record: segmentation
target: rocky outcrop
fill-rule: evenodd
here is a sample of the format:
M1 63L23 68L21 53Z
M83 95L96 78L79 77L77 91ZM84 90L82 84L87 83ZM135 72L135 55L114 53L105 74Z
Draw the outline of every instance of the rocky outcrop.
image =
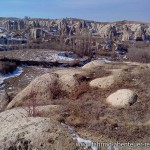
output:
M87 89L83 88L79 88L82 87L81 79L82 81L84 78L84 71L80 70L70 69L63 69L65 70L60 70L53 73L48 73L41 76L32 81L27 87L14 97L14 99L8 104L7 108L10 109L10 108L19 106L24 105L28 105L34 103L37 105L51 104L52 100L56 98L59 94L63 93L64 95L71 96L72 93L75 93L77 95L81 93Z
M115 107L125 107L127 105L133 105L137 100L137 94L134 92L128 89L122 89L120 90L119 90L109 96L106 101L110 104Z
M76 150L75 141L72 140L71 136L68 131L64 128L56 121L52 119L46 118L37 117L35 118L29 117L31 118L25 117L20 117L18 118L13 119L15 120L8 118L4 119L0 118L1 123L0 126L1 130L0 135L0 148L1 150L8 149L14 149L18 150L21 149L25 150L30 149L42 149L49 150L49 149L53 150L57 149L68 150L73 149L71 150Z
M42 104L50 102L53 97L55 93L55 87L57 83L57 80L58 78L56 74L51 74L47 73L37 78L30 83L25 89L15 96L13 100L11 101L7 107L8 108L12 108L10 107L22 105L26 103L26 104L31 103L34 101L36 101L36 105L42 105Z
M122 41L129 41L130 35L130 33L128 27L125 26L123 30Z
M80 80L85 77L84 76L86 73L83 71L79 69L80 70L76 69L67 69L63 70L60 70L55 72L57 75L58 73L59 79L59 84L61 88L65 93L69 94L76 91L80 86L81 83ZM82 92L81 90L80 92Z
M71 150L75 150L76 148L75 142L72 138L68 130L63 127L57 120L57 116L60 111L61 111L62 107L57 105L49 105L45 106L38 106L35 108L37 112L36 116L33 117L29 115L28 107L20 107L9 110L4 111L0 113L0 122L1 122L0 126L1 130L0 135L0 149L3 150L7 149L20 150L18 149L27 150L35 149L56 150ZM42 116L40 117L37 116Z
M145 23L136 22L124 21L110 23L106 23L90 21L86 20L78 19L66 18L68 19L32 19L26 18L24 19L5 18L1 19L0 24L9 31L15 31L20 30L29 35L29 30L30 28L34 30L35 29L39 28L43 30L45 33L45 30L48 34L57 35L59 34L64 35L72 35L83 34L85 31L92 34L93 35L98 35L103 38L115 40L119 40L128 41L129 39L133 39L137 40L141 38L141 40L149 39L150 35L150 25ZM41 36L43 36L42 33Z

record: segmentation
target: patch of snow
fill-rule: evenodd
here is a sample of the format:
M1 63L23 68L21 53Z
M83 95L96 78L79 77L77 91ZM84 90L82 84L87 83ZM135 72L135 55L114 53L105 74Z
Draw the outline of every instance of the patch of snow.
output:
M150 64L147 64L147 66L150 70Z
M127 59L127 56L126 55L122 58Z
M21 67L17 67L17 68L14 72L7 74L6 74L2 76L0 76L0 85L5 81L3 80L10 78L18 76L22 74L23 70Z
M57 54L52 54L51 57L52 60L55 61L73 61L75 59L71 58L62 56L60 56Z
M110 145L112 144L108 145L107 150L112 150L112 145Z
M80 137L79 136L76 132L74 128L67 125L63 123L60 124L65 128L67 128L70 132L72 136L73 139L76 140L77 140L77 145L80 146L84 147L85 150L89 148L91 148L93 150L98 150L98 147L94 145L93 146L93 142L89 140L84 139Z
M115 145L114 148L116 150L120 150L119 147L120 146Z
M110 59L104 58L98 58L98 60L99 60L106 63L111 63L113 61L108 60Z
M61 123L61 125L65 128L69 130L71 135L74 140L77 140L77 145L82 147L86 150L89 148L91 148L93 150L98 150L99 149L97 144L96 146L96 143L91 141L91 140L84 139L80 137L77 133L74 128L64 123ZM119 146L117 145L113 145L112 143L108 143L107 148L107 150L114 150L112 149L116 150L120 150Z
M61 56L69 58L74 58L72 59L77 58L77 55L71 52L70 53L66 52L68 53L62 52L57 54L59 55L57 56Z
M78 134L76 139L79 146L83 146L84 148L85 149L92 148L92 150L98 150L98 147L93 145L93 142L89 140L84 139L80 137L79 138Z

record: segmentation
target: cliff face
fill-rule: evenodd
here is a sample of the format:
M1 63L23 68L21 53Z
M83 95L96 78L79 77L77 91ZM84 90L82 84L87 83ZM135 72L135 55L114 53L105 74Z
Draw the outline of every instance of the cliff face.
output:
M125 21L109 23L103 23L99 22L89 21L78 19L58 19L54 20L50 19L13 19L3 18L1 19L0 20L0 27L2 27L6 29L10 32L16 32L20 31L25 32L23 35L27 33L34 38L36 38L36 34L37 35L41 36L46 35L42 33L46 33L58 35L73 35L82 34L82 35L86 32L87 32L93 35L102 37L103 38L107 38L116 40L119 39L123 41L134 40L150 40L150 24L145 23L131 22ZM40 29L41 31L38 30Z

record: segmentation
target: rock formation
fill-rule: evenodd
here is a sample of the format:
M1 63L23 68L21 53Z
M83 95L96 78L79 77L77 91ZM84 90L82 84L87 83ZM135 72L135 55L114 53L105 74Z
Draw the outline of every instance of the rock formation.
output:
M11 108L15 106L19 106L25 104L25 103L27 104L31 103L35 100L36 100L36 104L39 105L45 104L46 102L50 102L54 95L55 88L54 90L54 88L57 83L57 76L54 74L48 74L48 73L41 76L39 77L34 80L22 91L11 101L7 107L7 108Z
M125 26L123 30L122 41L129 41L130 35L129 30L127 26Z
M58 96L58 93L62 92L67 95L70 96L75 93L77 95L85 91L87 89L81 89L80 87L82 84L80 82L84 76L84 71L78 70L64 69L66 70L60 70L51 74L49 73L43 75L39 77L38 77L29 84L26 88L16 95L12 101L8 104L7 108L10 109L10 108L25 105L29 105L35 103L37 104L35 105L42 105L51 104L52 100L57 96ZM80 88L79 90L77 89ZM67 71L67 75L66 73Z
M90 85L91 87L100 88L104 89L109 87L115 82L114 77L115 76L107 76L109 77L97 78L95 79L90 82Z
M116 107L125 107L126 105L130 105L134 104L137 100L137 96L136 93L128 89L122 89L120 90L119 90L112 94L107 98L107 102L113 106Z
M141 38L143 39L141 40L149 40L150 32L150 25L145 23L124 21L110 23L106 23L90 21L78 19L69 18L63 19L31 19L27 18L23 19L11 18L2 18L0 21L1 26L9 31L14 32L19 30L24 32L29 33L30 28L34 29L39 28L43 30L41 31L46 31L47 33L51 33L59 35L77 35L78 32L82 33L83 30L86 29L93 35L97 35L103 38L106 37L110 39L116 40L121 39L124 41L128 40L133 37L135 40Z
M60 150L58 149L67 150L75 150L76 148L75 142L72 138L70 134L65 128L60 125L60 123L52 118L44 117L30 117L26 116L26 112L25 109L21 108L16 108L14 109L5 111L1 113L0 114L0 119L1 123L0 126L1 130L0 135L0 150L5 149L20 150L18 149L26 150L37 149L41 149L50 150L48 149L55 150L53 149Z

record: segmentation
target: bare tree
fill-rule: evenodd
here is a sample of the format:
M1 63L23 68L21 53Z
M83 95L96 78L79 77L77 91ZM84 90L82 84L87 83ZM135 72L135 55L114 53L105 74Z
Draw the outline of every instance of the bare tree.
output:
M38 115L37 104L36 93L35 92L31 92L31 97L28 101L27 103L27 107L24 108L27 112L28 117L36 117L37 113Z

